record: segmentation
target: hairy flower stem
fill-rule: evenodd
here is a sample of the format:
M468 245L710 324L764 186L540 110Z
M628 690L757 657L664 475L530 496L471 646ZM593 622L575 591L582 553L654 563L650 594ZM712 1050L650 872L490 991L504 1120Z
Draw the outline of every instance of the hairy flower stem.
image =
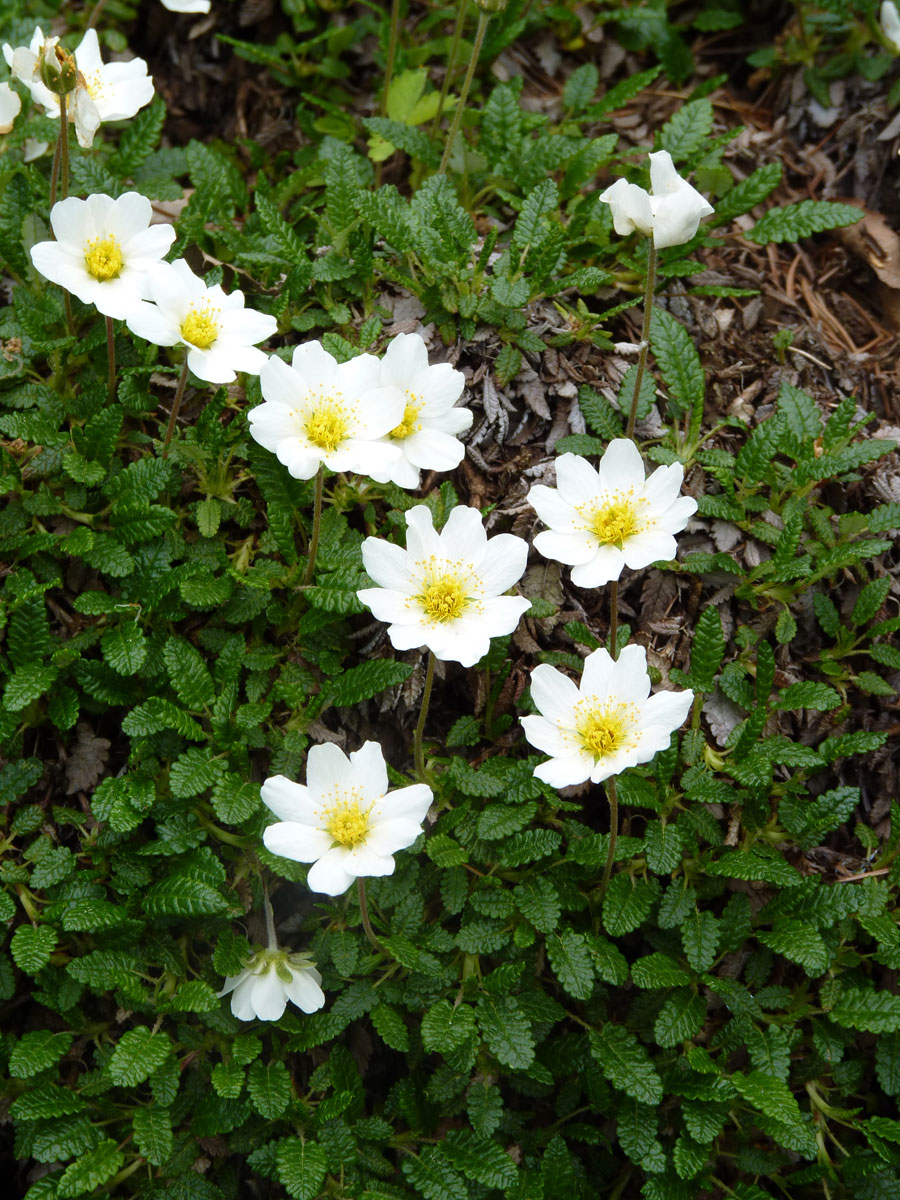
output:
M381 944L375 935L370 921L366 896L364 880L362 877L357 877L358 900L363 927L367 937L376 952L387 956L388 952Z
M324 467L321 463L316 476L315 487L313 525L308 552L308 561L303 580L303 586L309 586L312 582L314 576L321 522L324 479Z
M264 909L266 922L268 949L276 951L279 947L275 928L273 911L265 882L260 874L260 883L262 888Z
M610 610L609 637L610 653L613 659L617 659L618 617L618 579L610 583Z
M460 127L463 114L471 85L480 54L489 18L488 13L482 10L479 14L479 20L471 57L446 142L441 162L437 174L445 174L454 142Z
M437 110L431 126L430 133L432 137L436 136L441 122L452 76L456 67L462 32L465 21L467 4L465 0L459 0L457 15L448 56L446 69L439 96Z
M616 785L616 776L612 774L607 781L607 794L610 812L610 839L608 852L600 887L599 902L602 904L606 894L610 880L615 856L618 826L618 805Z
M185 360L179 379L164 440L162 458L166 460L178 413L181 406L188 376L188 366Z
M57 192L61 191L63 200L68 197L69 171L67 100L67 96L63 94L59 96L60 114L60 129L56 144L51 174L50 191L50 205L51 211L57 200ZM64 307L68 334L74 336L76 332L70 294L67 289L63 288ZM55 236L51 226L51 238Z
M108 0L98 0L92 11L86 27L88 29L95 27L100 16Z
M116 358L113 322L111 316L105 316L108 359L108 388L107 393L109 402L113 400L116 394Z
M423 744L423 733L429 706L433 683L435 666L435 657L433 652L429 651L419 716L414 737L414 760L415 774L420 781L427 782L425 768Z
M630 411L625 436L629 438L633 438L642 383L648 356L653 300L655 289L657 257L652 233L648 240L648 260L640 350Z

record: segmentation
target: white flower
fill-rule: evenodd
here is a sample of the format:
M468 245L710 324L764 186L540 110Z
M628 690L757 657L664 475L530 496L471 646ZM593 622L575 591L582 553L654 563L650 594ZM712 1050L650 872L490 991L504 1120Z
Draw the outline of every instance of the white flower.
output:
M655 247L659 249L685 243L696 234L700 220L714 212L713 206L685 180L679 176L667 151L650 153L651 193L621 178L601 194L600 199L611 206L615 231L623 236L637 230L653 237Z
M401 456L386 471L376 476L369 472L379 482L389 481L408 489L418 488L421 468L448 471L458 466L466 450L456 436L472 425L473 416L470 410L455 406L464 388L464 375L447 364L430 365L424 340L417 334L400 333L390 342L381 361L381 382L383 386L398 388L403 395L404 407L402 420L387 434L386 441L400 448Z
M292 954L283 950L269 948L258 951L244 970L239 975L226 977L223 989L218 994L219 998L231 992L231 1010L238 1019L248 1021L255 1018L274 1021L283 1016L288 999L305 1013L315 1012L323 1006L325 999L321 986L322 979L312 960L306 954Z
M56 240L37 243L31 250L32 262L42 275L70 291L86 304L94 304L102 314L115 318L125 318L147 294L147 271L162 259L175 239L175 230L168 224L150 226L152 211L150 201L136 192L127 192L116 199L104 194L91 195L85 201L71 196L53 206L50 221Z
M147 63L140 58L103 64L97 32L92 28L87 31L74 53L78 76L76 87L67 98L69 119L74 122L79 145L90 149L99 123L129 118L152 100L154 93L152 77L147 74ZM54 52L59 38L44 39L40 27L36 27L29 47L13 48L7 44L2 49L14 75L28 87L35 101L43 106L47 116L59 117L59 98L41 81L40 70L41 59Z
M210 10L210 0L161 0L161 2L166 9L172 12L181 13L208 13Z
M681 531L698 506L693 498L680 495L684 471L680 463L660 467L645 479L642 456L631 440L622 438L611 441L595 470L585 458L567 452L556 460L557 489L541 485L532 487L527 498L549 529L538 534L533 545L545 557L573 566L572 580L578 587L598 587L618 578L624 566L637 570L655 561L672 559L676 552L675 533Z
M432 800L432 789L420 783L388 793L387 769L380 744L369 741L348 757L333 742L312 746L307 757L307 783L305 787L279 775L265 780L261 790L262 799L281 821L265 829L263 840L269 852L300 862L312 863L307 882L311 890L334 896L344 893L357 877L392 875L395 868L394 853L411 845L422 831L421 826Z
M552 758L534 769L535 776L554 787L560 788L590 780L596 783L637 764L650 761L656 753L668 747L672 732L683 724L693 700L693 691L661 691L650 697L651 682L647 672L645 649L630 643L614 661L606 649L597 649L585 659L580 687L552 666L541 664L531 674L531 696L540 714L520 718L528 741Z
M21 99L8 83L0 83L0 134L5 134L10 132L16 117L21 109Z
M900 53L900 14L895 3L890 0L884 0L880 12L880 19L884 36L887 41L895 52Z
M349 471L368 476L383 472L400 457L400 449L379 440L403 419L403 398L396 388L383 388L380 383L380 362L374 355L364 354L340 364L315 341L294 348L291 366L272 355L260 371L260 383L265 402L248 413L251 435L260 445L274 453L295 478L310 479L322 464L333 471Z
M512 632L531 603L523 597L502 595L524 574L529 547L523 539L506 533L487 539L479 510L463 506L453 508L440 535L434 530L430 508L418 505L407 512L407 549L373 537L367 538L361 547L365 569L379 587L360 590L356 593L380 621L389 622L388 634L394 647L401 651L425 645L440 659L471 667L489 652L491 638Z
M138 336L162 346L184 344L188 347L187 364L197 377L215 384L229 383L234 380L236 370L258 375L268 357L253 344L273 336L277 329L277 320L273 317L244 307L244 296L238 289L227 295L218 284L208 288L203 279L194 274L185 260L180 259L172 263L159 263L148 270L148 289L153 303L140 302L127 319L128 328Z

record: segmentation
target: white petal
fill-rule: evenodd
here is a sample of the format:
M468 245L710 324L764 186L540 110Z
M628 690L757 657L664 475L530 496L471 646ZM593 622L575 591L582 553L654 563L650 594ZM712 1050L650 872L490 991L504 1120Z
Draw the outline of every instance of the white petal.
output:
M631 569L636 570L647 566L654 562L673 559L676 553L677 545L674 537L670 534L659 531L650 531L631 536L624 541L622 552L625 565Z
M478 569L485 596L497 596L512 587L524 575L528 554L528 543L523 539L511 534L500 534L489 539L485 556Z
M377 815L391 822L401 819L411 820L420 826L433 801L433 793L427 785L415 784L389 792L376 807Z
M596 588L618 579L625 564L623 552L613 545L602 545L596 548L593 558L587 563L573 566L571 578L576 586L586 588Z
M401 447L408 460L417 467L431 470L450 471L457 467L465 455L465 446L458 439L447 432L432 428L425 427L420 431L411 435L401 443ZM467 410L454 410L462 412Z
M602 699L606 697L613 686L615 675L615 663L607 650L601 647L589 654L585 660L580 687L581 696L595 696ZM635 652L642 657L646 673L646 659L643 647L634 645L625 648L633 651L628 663L635 661Z
M12 129L14 121L21 109L21 100L18 94L12 89L8 83L1 83L0 88L0 133L7 133Z
M410 591L410 575L407 565L407 554L404 549L383 539L368 536L362 544L362 555L364 567L371 579L382 587L401 592Z
M256 1019L257 1015L252 1002L255 979L249 971L246 976L236 988L231 999L231 1011L239 1020L248 1021Z
M425 646L427 633L422 623L412 623L408 624L392 623L388 629L388 636L394 648L401 651L419 648Z
M349 760L352 767L350 785L361 789L366 800L380 800L388 790L388 777L386 763L381 745L374 741L367 741L357 750L350 753Z
M292 821L287 821L271 825L264 830L263 837L264 845L271 853L297 862L306 863L314 862L330 850L333 844L333 838L326 831Z
M632 440L618 437L610 442L600 461L598 471L603 487L612 492L625 492L632 488L636 492L643 488L645 475L643 462L640 453Z
M397 389L392 387L367 389L361 394L357 414L357 426L359 438L366 441L373 441L386 435L402 422L405 406L403 394Z
M537 765L533 773L537 778L556 788L561 788L582 783L590 779L593 760L587 754L574 754L569 757L563 758L552 758L545 763Z
M356 878L345 865L347 851L342 847L335 847L329 851L312 866L308 874L307 883L310 890L334 896L343 894L352 884Z
M880 12L880 19L885 38L896 52L900 54L900 14L893 0L884 0Z
M260 372L260 384L263 395L266 401L292 409L305 400L308 395L308 389L301 375L277 356L272 354Z
M548 664L539 664L531 673L530 685L533 702L543 716L556 725L570 727L574 725L573 709L579 698L579 690L575 683L561 672Z
M127 323L132 333L145 340L161 346L174 346L182 340L179 327L156 305L142 300L129 315Z
M683 691L660 691L650 697L642 711L640 721L640 727L645 729L654 726L660 726L672 732L682 726L692 706L694 696L690 688Z
M484 609L481 621L489 638L505 635L514 632L521 618L531 607L531 602L527 598L518 596L500 596L486 599L484 603ZM474 625L475 621L474 615L472 619Z
M443 548L440 538L434 530L431 509L424 505L420 505L406 511L408 563L413 564L431 557L443 559Z
M419 373L428 368L428 355L424 340L416 333L399 333L387 346L382 361L382 379L385 384L392 384L402 389L408 388L413 378Z
M575 526L577 515L575 508L561 496L558 489L536 484L529 490L528 501L543 522L552 529L561 532L572 532Z
M321 345L317 340L297 346L293 351L291 367L297 372L309 388L316 390L321 389L326 390L330 388L338 366L337 362Z
M567 453L560 456L556 461L557 488L562 499L572 506L582 505L602 495L601 482L597 472L585 458L571 453Z
M468 562L478 566L483 560L487 546L487 537L480 512L474 508L460 505L453 508L440 534L441 545L444 555L451 560Z
M558 725L552 723L541 716L529 715L520 718L527 740L536 748L554 757L567 757L572 755L577 745L574 737L560 729Z
M536 550L544 557L570 566L583 565L591 562L597 554L598 546L595 538L585 531L573 532L557 532L553 530L545 530L536 535L533 543Z
M299 970L290 966L291 976L291 982L283 986L290 1001L305 1013L311 1013L321 1009L325 1002L325 996L320 985L316 981L311 970Z
M653 218L649 194L642 188L621 178L601 194L600 200L609 204L612 212L614 227L617 233L624 236L638 229L648 236L653 230Z
M376 619L383 622L404 624L414 619L419 611L418 607L410 602L410 598L406 595L392 590L374 588L357 590L357 595L360 601L369 608Z
M265 780L261 787L260 794L262 800L281 822L298 822L304 824L316 825L315 806L310 797L307 787L292 781L281 775L276 775Z
M327 795L332 795L335 791L342 792L347 788L351 771L350 762L340 747L330 741L311 746L307 758L307 783L311 796L316 800Z
M286 1005L285 985L281 982L274 967L270 967L254 978L252 990L252 1005L258 1017L263 1020L277 1020L283 1015Z

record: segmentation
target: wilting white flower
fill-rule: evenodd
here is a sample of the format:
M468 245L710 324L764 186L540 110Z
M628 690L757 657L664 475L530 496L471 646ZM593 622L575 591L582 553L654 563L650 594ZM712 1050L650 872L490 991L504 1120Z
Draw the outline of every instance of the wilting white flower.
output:
M175 230L168 224L150 226L152 211L150 200L135 192L128 192L115 199L105 194L93 194L85 200L70 197L55 204L49 217L56 240L37 243L31 250L32 262L42 275L70 291L86 304L94 304L103 315L124 319L148 293L147 274L150 267L162 260L175 238Z
M432 800L431 788L419 783L389 793L386 765L380 744L369 741L348 757L333 742L312 746L307 757L307 783L305 787L279 775L265 780L261 790L262 799L281 821L267 827L262 840L270 852L299 862L312 863L307 881L311 890L334 896L344 893L356 878L391 875L395 868L394 853L411 845L422 831L421 826Z
M154 92L152 77L147 74L147 63L140 58L103 64L97 32L92 28L87 31L73 55L78 75L75 87L67 96L69 119L74 122L79 145L90 148L99 123L129 118L152 100ZM47 116L60 117L59 97L41 80L41 60L55 54L58 38L45 39L40 27L36 27L29 46L14 48L7 44L3 45L3 53L14 75L27 86L34 100L43 107Z
M323 1006L325 997L320 985L323 978L307 954L294 954L275 948L258 950L241 974L227 977L218 997L231 993L231 1010L238 1019L248 1021L257 1018L263 1020L278 1020L283 1014L289 1000L305 1013L315 1012Z
M11 131L14 122L21 109L21 99L8 83L0 83L0 134L5 134Z
M701 194L677 173L669 151L650 153L651 193L621 177L601 194L600 199L610 205L616 232L624 236L637 230L654 238L654 245L659 249L685 243L695 235L701 219L713 213L714 209Z
M893 0L884 0L881 6L880 19L883 33L885 38L895 52L900 53L900 14Z
M172 12L193 14L194 13L208 13L210 10L210 0L161 0L161 2L166 9Z
M693 691L661 691L650 697L651 682L647 671L645 649L630 643L614 661L606 649L597 649L586 658L580 686L547 663L534 668L531 677L531 696L540 714L520 718L529 742L552 758L534 769L535 776L554 787L560 788L590 780L596 783L637 764L650 761L656 753L668 747L672 732L682 725L693 701Z
M596 470L585 458L567 452L556 460L557 489L538 484L530 489L528 500L549 528L535 536L534 545L543 556L573 566L572 580L578 587L598 587L618 578L624 566L635 569L676 556L675 533L681 531L698 506L693 498L680 495L684 472L680 463L659 467L645 480L643 458L631 440L622 438L611 441Z
M380 362L374 355L364 354L340 364L316 341L295 347L290 367L274 354L260 370L260 385L265 402L248 413L251 436L280 460L295 478L306 479L315 475L321 464L334 471L348 471L371 476L382 474L402 455L398 447L379 441L403 419L403 397L396 388L384 388L380 381Z
M464 388L464 375L447 364L430 365L424 340L417 334L400 333L390 342L381 361L381 384L386 387L395 387L402 393L404 405L402 420L387 435L385 441L400 448L401 455L386 471L378 475L368 472L379 482L391 481L401 487L413 489L419 486L421 468L448 471L458 466L466 450L456 435L471 427L473 416L470 410L455 406Z
M489 651L491 638L512 632L531 603L523 597L502 595L523 576L529 548L525 540L505 533L488 539L478 509L461 506L453 508L441 533L434 531L430 508L420 505L407 511L407 549L373 537L365 539L362 549L363 563L368 574L380 587L358 590L359 599L370 608L376 618L389 623L388 636L398 651L426 645L438 659L471 667Z
M244 296L238 289L227 295L218 284L208 288L203 279L194 274L185 260L180 259L172 263L159 263L148 270L148 290L153 303L140 302L127 319L128 328L138 336L162 346L187 345L187 365L199 378L215 384L229 383L234 380L236 370L258 375L268 357L254 345L272 336L278 327L274 317L244 307Z

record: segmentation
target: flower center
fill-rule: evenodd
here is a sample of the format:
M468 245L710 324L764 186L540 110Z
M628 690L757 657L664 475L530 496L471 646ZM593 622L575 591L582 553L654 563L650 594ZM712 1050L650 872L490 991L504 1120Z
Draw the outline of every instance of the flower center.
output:
M441 623L446 623L458 619L469 604L469 599L460 579L453 575L445 575L427 585L418 598L426 615L432 620Z
M106 90L101 71L98 70L87 75L81 74L81 81L92 100L96 101L103 98Z
M115 237L111 235L104 239L96 238L89 242L85 248L85 265L89 274L98 281L106 281L116 278L120 275L124 262L121 246Z
M412 402L406 405L401 423L391 430L389 436L395 440L405 440L414 433L419 431L421 427L417 420L418 415L422 407L421 403Z
M368 811L363 811L356 801L347 801L334 807L329 815L325 828L337 844L352 849L364 841L370 830Z
M576 731L585 749L598 760L618 751L628 739L631 723L628 718L627 708L603 708L598 705L587 710L576 724Z
M614 544L619 545L637 529L638 519L633 503L627 499L618 499L595 509L589 518L588 527L601 544Z
M325 399L306 419L305 430L308 440L314 445L327 452L334 452L348 436L349 427L343 407L333 399Z
M221 311L207 306L198 309L192 305L180 328L181 335L185 342L204 350L210 348L219 336L219 326L214 317Z

